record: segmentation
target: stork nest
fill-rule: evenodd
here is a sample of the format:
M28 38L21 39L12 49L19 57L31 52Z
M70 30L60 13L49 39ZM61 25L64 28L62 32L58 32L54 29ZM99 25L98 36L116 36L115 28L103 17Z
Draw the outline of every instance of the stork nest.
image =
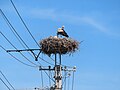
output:
M39 44L40 44L41 52L50 56L52 54L67 54L71 55L73 53L77 50L78 50L79 44L80 43L70 38L62 38L50 36L51 37L49 37L45 39L41 40Z

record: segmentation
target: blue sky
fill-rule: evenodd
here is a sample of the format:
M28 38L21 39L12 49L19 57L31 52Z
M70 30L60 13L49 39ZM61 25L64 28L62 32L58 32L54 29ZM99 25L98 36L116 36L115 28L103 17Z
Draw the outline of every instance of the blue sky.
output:
M56 35L56 30L63 25L65 26L65 29L69 36L73 38L78 41L85 41L81 44L78 51L72 55L74 56L64 55L62 58L62 64L72 66L77 66L77 70L75 74L75 81L74 90L120 90L120 4L119 6L120 0L58 0L60 1L52 0L41 0L37 1L33 0L13 0L16 6L28 27L35 38L38 42L42 39L47 37ZM28 88L32 88L37 86L41 86L40 73L37 68L31 68L24 65L18 62L10 56L4 50L0 48L0 69L6 76L16 89ZM12 5L9 0L0 0L0 9L2 9L5 14L9 19L19 34L24 40L30 48L38 48L33 40L28 33L18 17ZM8 27L1 15L0 16L0 30L18 49L23 49L23 48ZM0 34L0 44L7 49L14 49ZM17 56L20 60L29 64L29 62L25 61L23 57L22 57L17 53L11 53ZM0 81L0 90L7 90L7 88ZM41 54L41 58L42 57L52 63L54 63L46 56ZM24 53L29 59L37 64L32 57L31 57L26 53ZM49 65L44 62L40 60L39 61L44 67ZM44 85L48 85L47 80L45 80Z

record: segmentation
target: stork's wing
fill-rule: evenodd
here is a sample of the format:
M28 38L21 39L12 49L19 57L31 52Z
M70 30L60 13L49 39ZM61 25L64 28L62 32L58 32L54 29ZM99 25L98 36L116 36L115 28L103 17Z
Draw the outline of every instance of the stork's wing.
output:
M70 37L68 35L64 30L63 35L63 36Z

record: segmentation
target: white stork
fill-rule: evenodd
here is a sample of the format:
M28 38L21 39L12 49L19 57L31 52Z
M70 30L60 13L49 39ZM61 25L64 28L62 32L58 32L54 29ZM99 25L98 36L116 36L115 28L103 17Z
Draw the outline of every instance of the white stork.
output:
M62 28L58 28L57 32L57 36L60 35L62 35L66 37L69 37L67 33L65 32L64 27L63 25Z

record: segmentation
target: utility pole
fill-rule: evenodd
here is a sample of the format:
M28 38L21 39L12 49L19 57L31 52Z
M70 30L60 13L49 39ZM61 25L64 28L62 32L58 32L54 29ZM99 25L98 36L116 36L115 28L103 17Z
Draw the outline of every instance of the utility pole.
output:
M55 90L62 90L62 72L61 59L61 54L59 54L59 61L57 63L57 55L55 53L55 68L54 66L55 70L54 73L55 71Z
M59 61L57 61L57 54L55 54L55 64L53 70L50 65L49 68L42 68L41 66L39 70L47 70L51 71L52 69L54 72L54 76L55 82L54 87L51 87L50 90L62 90L62 69L63 71L61 64L61 54L59 54Z

